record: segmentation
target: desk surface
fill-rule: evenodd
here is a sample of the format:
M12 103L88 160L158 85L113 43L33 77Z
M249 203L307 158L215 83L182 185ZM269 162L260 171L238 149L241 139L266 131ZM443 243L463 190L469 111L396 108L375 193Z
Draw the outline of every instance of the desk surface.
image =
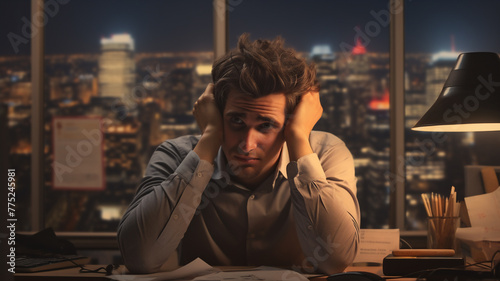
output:
M104 273L80 273L79 270L81 268L74 267L76 268L71 268L49 271L40 272L34 273L16 273L14 280L17 281L35 281L39 280L48 281L65 281L69 280L84 281L90 280L89 281L103 280L108 281L111 279L106 278ZM382 266L351 266L346 269L346 271L366 271L382 275ZM224 271L226 270L249 269L253 267L242 267L224 266L222 267L217 267ZM106 267L102 265L87 265L86 268L91 269L96 269L102 266ZM310 280L324 280L327 278L325 276L321 277L310 278ZM414 279L406 279L409 280L416 280ZM400 280L406 280L404 279L397 279Z
M80 281L93 280L91 281L103 280L110 281L110 279L106 278L104 273L79 273L80 267L73 267L71 268L62 269L56 270L44 271L32 273L18 273L14 274L14 281L34 281L39 280L50 281L48 280L60 281L75 280ZM97 269L100 267L104 267L107 265L86 265L85 267L92 270Z

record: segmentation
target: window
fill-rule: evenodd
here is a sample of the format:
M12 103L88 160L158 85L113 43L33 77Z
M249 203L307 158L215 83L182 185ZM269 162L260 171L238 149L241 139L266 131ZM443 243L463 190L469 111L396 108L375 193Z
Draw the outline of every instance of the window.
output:
M209 76L205 67L213 61L211 33L211 3L206 1L178 1L174 2L142 1L79 1L66 4L46 29L46 82L48 86L45 98L47 104L45 124L46 130L46 167L53 167L46 174L45 197L45 224L59 231L94 231L115 232L121 217L131 201L153 151L163 140L198 132L191 110L197 96L205 87ZM69 135L78 125L73 122L81 122L81 117L100 119L101 136L83 134L73 138ZM104 182L94 190L89 190L85 184L97 177ZM92 163L85 150L99 150ZM97 142L89 147L92 139L102 138L103 143ZM53 139L65 137L58 147ZM53 158L56 151L60 151L59 158Z
M2 36L0 51L0 108L2 135L2 159L5 151L9 155L6 169L13 169L15 173L15 191L16 198L15 216L17 218L16 231L30 230L31 221L30 217L31 179L30 169L31 163L31 123L30 119L31 97L31 68L30 53L31 47L30 43L31 33L31 6L28 0L5 2L0 3L0 11L8 11L8 13L2 12L1 20Z
M44 227L52 227L57 231L114 232L119 218L131 199L153 149L163 140L184 134L198 132L193 118L190 114L192 103L210 81L209 71L213 56L212 12L220 7L210 1L77 1L47 0L45 8L45 78L43 136L44 159L43 208ZM389 81L389 0L327 1L233 1L226 4L229 21L228 43L233 48L241 32L249 32L252 39L282 36L289 45L317 64L324 114L316 129L332 132L345 141L355 158L359 200L362 207L362 228L385 228L390 226L389 135L391 131L389 109L389 85L396 81ZM499 52L500 40L496 34L499 18L493 14L500 9L498 1L485 1L478 5L471 1L454 2L405 1L405 154L406 228L410 230L424 229L424 209L419 198L422 192L447 193L451 185L457 187L459 195L464 195L463 169L466 164L499 165L500 154L494 148L499 138L498 133L450 133L437 140L430 134L409 131L439 92L452 64L441 51L483 51ZM10 143L8 167L16 169L18 230L31 230L30 207L31 88L30 75L30 0L1 3L2 35L10 39L1 41L0 66L0 100L7 113ZM79 185L77 173L92 138L84 139L83 128L66 123L98 119L104 147L89 146L102 154L96 154L104 172L92 190ZM67 132L77 131L76 138L53 137L58 126ZM58 177L53 166L59 160L59 175L74 181L54 185L53 179ZM96 127L85 127L89 133Z
M301 52L304 57L316 64L323 110L323 116L314 129L333 133L345 142L355 159L358 193L361 209L361 228L389 228L389 206L390 182L386 176L389 172L389 149L390 145L389 108L389 21L388 0L380 1L237 1L229 8L230 43L235 45L239 35L244 32L250 33L252 39L264 38L271 39L279 35L284 38L286 44Z
M410 129L433 103L439 94L459 54L465 52L500 52L500 41L496 35L500 21L496 13L500 8L499 1L484 1L479 5L473 1L406 1L405 8L406 57L405 63L406 155L406 228L412 230L426 228L425 221L426 216L420 194L432 192L448 196L452 185L456 188L461 201L465 193L464 165L500 165L500 155L495 148L500 136L499 132L461 133L428 133L411 131Z
M208 1L106 1L45 1L45 78L43 136L44 150L43 227L51 227L58 232L115 232L118 222L133 196L152 152L163 140L186 134L199 133L191 111L194 100L205 87L210 76L206 66L213 62L212 31L212 3ZM13 148L28 142L30 119L27 107L25 127L16 130L23 134L13 134ZM18 181L31 178L22 174L30 171L29 151L26 152L24 165L16 169ZM27 205L18 207L29 215L29 195L21 201ZM22 82L17 82L18 88L9 95L20 96ZM28 98L31 92L28 72L25 93ZM18 182L29 192L30 183ZM11 152L11 161L17 161L18 155ZM29 221L23 219L27 226L24 230L29 230ZM23 70L29 72L29 61ZM8 69L16 74L20 70ZM28 4L27 18L30 13Z

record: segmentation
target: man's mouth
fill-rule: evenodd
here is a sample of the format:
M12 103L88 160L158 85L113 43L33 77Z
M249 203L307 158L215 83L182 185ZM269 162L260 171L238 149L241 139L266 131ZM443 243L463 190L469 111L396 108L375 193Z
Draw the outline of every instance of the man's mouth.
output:
M259 158L246 156L238 155L234 155L234 159L239 162L244 163L245 163L251 164L256 162L260 159Z

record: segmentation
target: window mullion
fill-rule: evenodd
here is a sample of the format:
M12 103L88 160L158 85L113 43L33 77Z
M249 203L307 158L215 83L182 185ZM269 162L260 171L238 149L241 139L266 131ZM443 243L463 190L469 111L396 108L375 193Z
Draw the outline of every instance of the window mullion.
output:
M213 0L213 27L214 49L214 59L218 58L225 54L228 50L228 17L226 0Z
M404 138L405 125L404 122L405 118L404 111L404 0L390 0L391 13L390 36L390 130L391 134L390 145L390 169L391 203L390 226L394 228L405 229L405 183L406 179L405 175Z
M44 176L43 164L44 158L44 141L43 137L44 127L44 116L43 112L44 98L43 99L44 91L44 31L44 0L31 0L31 22L36 28L36 32L33 31L31 35L31 76L32 90L31 113L31 145L32 149L31 160L31 231L40 231L43 227L43 202Z

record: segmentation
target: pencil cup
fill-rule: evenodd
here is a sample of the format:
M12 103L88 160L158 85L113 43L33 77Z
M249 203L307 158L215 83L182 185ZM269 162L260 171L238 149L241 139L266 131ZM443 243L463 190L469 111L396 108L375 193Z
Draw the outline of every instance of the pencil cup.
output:
M458 227L460 223L460 217L428 217L428 224L427 247L431 249L452 249L456 250L455 234Z

